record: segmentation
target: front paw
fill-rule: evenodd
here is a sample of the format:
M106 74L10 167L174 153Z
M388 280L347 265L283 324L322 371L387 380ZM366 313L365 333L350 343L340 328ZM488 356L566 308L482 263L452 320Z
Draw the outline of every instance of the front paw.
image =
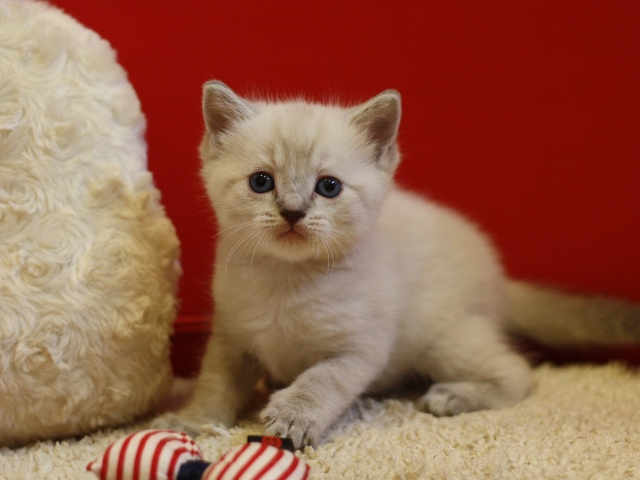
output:
M267 435L291 438L296 449L301 449L308 445L316 446L325 428L322 423L317 417L319 413L308 396L295 391L290 387L273 394L269 403L261 414L261 419L265 423Z

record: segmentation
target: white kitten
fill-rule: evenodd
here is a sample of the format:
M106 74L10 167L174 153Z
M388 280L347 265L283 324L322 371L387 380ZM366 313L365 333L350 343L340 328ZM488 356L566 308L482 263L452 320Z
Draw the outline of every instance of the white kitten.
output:
M204 163L202 175L220 225L213 291L216 309L214 328L192 402L182 410L157 422L197 431L200 424L216 421L231 426L263 370L288 387L274 393L262 415L269 435L290 436L298 447L319 442L325 430L360 394L387 390L418 374L435 382L418 403L418 408L440 416L513 405L533 390L529 364L507 346L503 332L511 331L548 342L631 342L640 340L640 312L619 302L605 300L590 302L507 281L489 240L473 225L454 212L399 189L392 180L399 158L395 140L400 117L400 95L388 90L360 106L348 109L296 101L280 103L247 102L218 81L204 86L204 114L207 130L200 151Z

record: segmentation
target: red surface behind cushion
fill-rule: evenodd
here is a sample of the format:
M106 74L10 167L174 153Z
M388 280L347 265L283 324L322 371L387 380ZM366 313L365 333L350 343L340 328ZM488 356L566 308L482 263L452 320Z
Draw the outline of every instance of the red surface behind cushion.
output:
M317 100L338 98L350 102L363 100L389 87L402 92L404 112L399 141L405 157L399 173L400 182L464 211L493 235L511 275L560 284L582 291L608 293L640 301L640 64L637 57L640 46L640 1L443 2L300 2L276 0L269 2L181 2L158 0L56 0L52 1L111 42L140 97L148 120L149 164L182 242L184 274L181 284L182 316L205 315L213 309L209 298L214 222L198 178L199 161L195 152L202 132L200 100L202 82L215 77L224 81L241 94L304 95Z

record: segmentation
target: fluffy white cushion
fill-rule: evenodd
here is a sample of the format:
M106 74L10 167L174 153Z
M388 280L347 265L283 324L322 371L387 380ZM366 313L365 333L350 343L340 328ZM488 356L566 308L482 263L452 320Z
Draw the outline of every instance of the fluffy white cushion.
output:
M21 0L0 0L0 444L21 444L31 440L84 433L98 427L124 423L152 408L167 384L170 375L169 336L175 314L179 245L173 225L167 218L146 164L145 121L136 95L108 43L60 11L43 3Z

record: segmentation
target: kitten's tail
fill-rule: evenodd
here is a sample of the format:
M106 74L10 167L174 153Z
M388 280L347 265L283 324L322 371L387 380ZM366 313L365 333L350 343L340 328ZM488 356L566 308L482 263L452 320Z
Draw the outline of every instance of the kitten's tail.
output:
M634 305L627 301L603 297L590 297L582 295L573 295L519 281L510 281L508 285L508 310L506 325L508 333L526 338L551 347L598 345L606 346L640 344L640 305Z

